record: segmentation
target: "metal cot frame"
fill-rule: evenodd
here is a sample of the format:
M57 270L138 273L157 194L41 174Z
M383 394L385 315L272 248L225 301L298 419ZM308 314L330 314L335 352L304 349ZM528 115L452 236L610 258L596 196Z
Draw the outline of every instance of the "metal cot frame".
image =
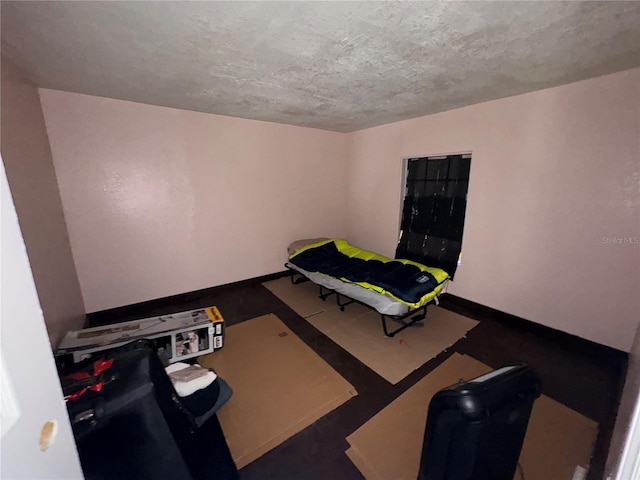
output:
M420 323L426 318L427 306L437 301L437 296L422 306L401 315L391 315L379 313L381 318L382 328L385 336L392 337L407 328L413 326L424 326ZM319 298L325 302L329 296L336 294L336 302L341 311L345 311L346 306L353 303L358 303L371 309L376 310L372 306L339 292L318 284L319 290ZM298 271L285 264L286 268L291 271L290 280L294 285L309 281L314 282ZM392 331L388 331L386 318L401 324L399 327ZM341 301L342 298L347 299L347 301ZM295 278L297 274L298 278Z

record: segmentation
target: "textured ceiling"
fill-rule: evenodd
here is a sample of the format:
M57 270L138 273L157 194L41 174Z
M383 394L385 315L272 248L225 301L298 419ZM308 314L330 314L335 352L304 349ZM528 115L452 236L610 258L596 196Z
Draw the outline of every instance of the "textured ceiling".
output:
M575 81L640 65L640 2L206 2L1 2L2 52L28 71L39 86L153 104L346 132Z

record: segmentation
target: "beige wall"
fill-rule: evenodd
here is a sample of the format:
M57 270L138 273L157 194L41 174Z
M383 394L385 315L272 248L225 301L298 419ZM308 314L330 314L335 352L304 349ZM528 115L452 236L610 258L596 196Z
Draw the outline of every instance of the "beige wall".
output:
M37 88L23 78L22 73L10 63L2 60L1 109L1 145L2 155L31 266L38 295L46 323L51 343L55 346L67 330L81 328L83 324L85 311L72 254L40 102Z
M287 244L295 239L323 235L345 235L346 161L346 135L306 128L199 113L50 90L40 90L41 97L79 278L87 311L91 312L250 278L283 270Z
M463 247L463 262L449 291L455 295L628 352L640 315L640 214L639 171L640 149L640 68L585 81L352 133L348 199L349 239L363 247L392 256L397 240L402 190L402 158L469 151L473 152ZM628 238L634 244L606 244Z

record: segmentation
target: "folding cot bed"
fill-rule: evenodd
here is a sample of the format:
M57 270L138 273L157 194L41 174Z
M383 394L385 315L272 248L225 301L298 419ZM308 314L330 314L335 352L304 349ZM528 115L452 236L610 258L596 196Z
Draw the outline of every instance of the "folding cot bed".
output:
M337 303L343 312L347 304L358 302L376 310L381 316L382 326L384 334L390 337L425 318L427 305L437 301L438 295L444 292L450 276L447 272L439 268L429 267L413 261L404 259L392 259L353 246L343 239L298 240L288 247L289 259L285 266L292 271L291 280L294 284L309 280L319 286L320 296L324 301L328 296L335 294ZM399 327L392 331L387 330L387 317L400 323Z

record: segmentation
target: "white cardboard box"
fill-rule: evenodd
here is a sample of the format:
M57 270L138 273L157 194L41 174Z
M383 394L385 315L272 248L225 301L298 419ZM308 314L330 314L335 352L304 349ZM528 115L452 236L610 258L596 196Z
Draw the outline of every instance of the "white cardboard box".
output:
M154 340L159 354L167 357L170 363L195 357L218 350L224 346L224 320L216 306L177 313L68 332L58 347L56 355L72 354L74 363L82 360L97 352L123 345L131 341L144 338Z

